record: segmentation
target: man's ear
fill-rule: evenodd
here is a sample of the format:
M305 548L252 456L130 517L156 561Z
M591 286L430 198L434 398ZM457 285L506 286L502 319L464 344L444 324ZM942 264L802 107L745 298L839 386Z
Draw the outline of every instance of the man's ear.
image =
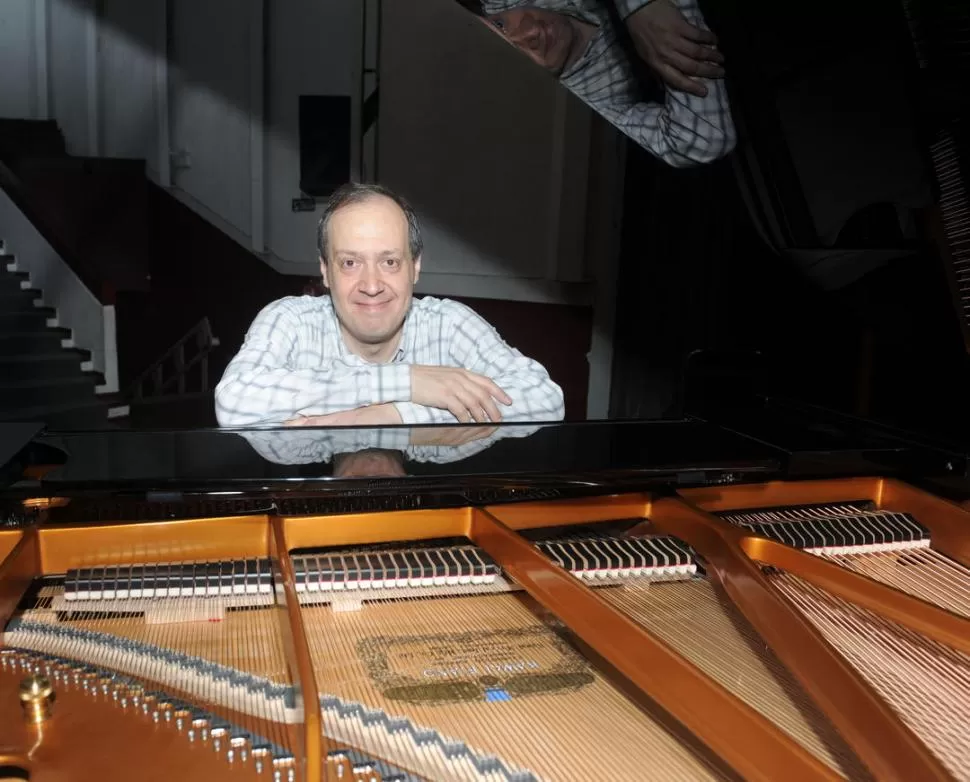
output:
M325 287L329 288L328 271L326 259L321 256L320 259L320 267L323 283Z
M420 274L421 266L421 256L419 255L414 261L414 277L413 282L417 283Z

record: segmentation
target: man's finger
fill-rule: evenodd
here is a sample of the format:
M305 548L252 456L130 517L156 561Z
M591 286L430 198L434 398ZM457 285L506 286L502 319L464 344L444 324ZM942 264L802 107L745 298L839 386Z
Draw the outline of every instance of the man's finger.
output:
M512 405L512 398L492 380L485 376L471 373L470 378L479 385L484 387L491 397L506 405Z
M465 409L465 415L458 420L465 422L486 422L486 417L475 394L471 392L462 390L456 394L459 402Z
M668 64L681 74L691 77L708 78L723 78L725 71L717 64L695 60L676 52L671 52L668 59Z
M692 24L682 17L672 28L672 31L683 37L696 42L712 45L716 45L717 41L717 36L712 32L696 26Z
M671 87L704 98L707 94L707 90L706 86L699 82L685 76L675 68L668 64L662 68L662 72L663 80Z
M680 54L695 61L713 63L719 65L723 64L725 59L722 53L715 47L693 42L685 38L677 38L672 43L672 51Z
M489 420L496 423L502 420L501 414L490 394L486 393L479 393L479 402L481 407L487 415Z
M459 423L467 423L470 419L470 414L467 408L456 397L448 407L448 409Z

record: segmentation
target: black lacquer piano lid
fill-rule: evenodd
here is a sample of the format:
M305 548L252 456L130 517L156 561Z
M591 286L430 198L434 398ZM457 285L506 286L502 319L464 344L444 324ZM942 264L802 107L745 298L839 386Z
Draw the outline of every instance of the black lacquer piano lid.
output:
M34 439L35 461L57 464L40 479L44 487L61 493L73 490L212 491L222 488L254 490L320 488L350 479L340 473L341 454L379 450L383 453L400 454L402 488L427 478L467 481L503 479L595 481L616 477L670 480L717 480L718 474L765 473L780 468L777 450L705 422L688 421L594 422L532 426L502 424L482 438L458 446L422 445L439 427L388 427L369 429L309 429L159 431L49 432ZM453 436L461 436L460 427L450 427Z

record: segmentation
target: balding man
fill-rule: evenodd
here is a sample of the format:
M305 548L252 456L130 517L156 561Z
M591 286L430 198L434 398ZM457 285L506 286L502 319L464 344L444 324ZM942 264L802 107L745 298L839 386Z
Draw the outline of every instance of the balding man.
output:
M317 238L323 280L329 295L284 298L268 305L256 317L238 354L232 359L215 391L217 422L224 427L279 425L352 426L439 423L545 422L563 420L563 393L541 365L505 343L495 329L464 304L445 299L412 296L421 268L422 238L416 214L402 198L381 186L354 184L343 186L329 200L320 219Z

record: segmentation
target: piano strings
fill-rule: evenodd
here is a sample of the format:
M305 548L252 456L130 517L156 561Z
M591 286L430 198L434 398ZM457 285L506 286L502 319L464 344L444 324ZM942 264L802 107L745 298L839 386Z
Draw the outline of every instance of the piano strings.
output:
M543 779L639 779L646 769L661 769L665 779L719 779L721 770L641 701L632 701L563 624L517 585L503 566L465 537L291 549L288 553L319 700L330 770L341 766L356 779L399 781L414 777L521 782ZM160 722L174 722L193 740L211 741L234 761L272 768L277 780L297 779L304 714L284 644L286 618L274 561L247 542L222 559L192 545L160 551L104 549L89 543L87 552L53 559L67 568L37 579L4 631L0 666L49 671L57 680L134 701ZM839 777L869 779L864 750L847 738L821 710L714 580L708 580L703 557L673 534L655 535L649 518L589 523L572 514L571 525L518 530L535 549L776 726ZM758 564L774 591L827 640L957 778L966 778L970 761L970 657L848 601L766 560ZM761 509L714 508L722 522L704 518L727 533L772 539L967 617L970 579L964 566L933 549L932 521L865 500L811 505L773 503ZM301 546L327 536L313 523L300 524ZM352 542L356 527L348 526L334 538Z
M772 582L824 636L863 676L938 756L957 779L970 779L970 730L970 657L939 644L824 591L792 574L773 572L768 575Z
M284 773L280 779L293 778L293 727L302 723L302 712L286 661L282 643L281 611L272 583L269 560L262 560L261 582L269 586L244 609L225 608L225 598L212 594L205 575L212 572L212 563L194 563L169 550L173 562L156 565L96 566L95 562L79 562L66 579L47 579L38 584L33 601L16 614L3 633L4 645L33 651L72 663L62 673L83 685L95 679L133 685L156 722L172 722L192 740L212 739L217 748L225 748L229 759L271 766ZM137 562L146 552L111 552L113 561ZM245 571L236 576L237 582L246 585Z

